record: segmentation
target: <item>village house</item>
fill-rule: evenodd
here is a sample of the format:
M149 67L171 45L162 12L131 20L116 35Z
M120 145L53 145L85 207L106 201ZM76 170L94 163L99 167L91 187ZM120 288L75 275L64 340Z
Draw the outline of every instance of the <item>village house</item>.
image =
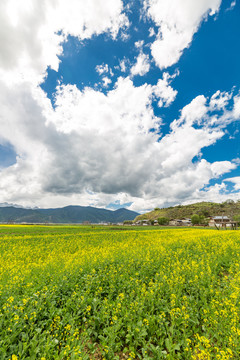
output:
M136 223L132 224L134 225L143 226L141 225L145 226L150 225L150 221L146 219L142 220L138 220Z
M169 225L172 226L180 226L181 224L181 220L177 219L170 219L169 221Z
M191 226L192 224L191 219L187 218L184 218L180 221L182 221L182 226Z
M215 227L219 229L222 228L227 229L225 228L236 229L237 225L237 222L233 221L232 222L228 216L213 216L215 217L211 217L208 224L211 227Z
M192 225L191 220L192 219L184 218L182 219L170 219L169 224L171 226L190 226Z

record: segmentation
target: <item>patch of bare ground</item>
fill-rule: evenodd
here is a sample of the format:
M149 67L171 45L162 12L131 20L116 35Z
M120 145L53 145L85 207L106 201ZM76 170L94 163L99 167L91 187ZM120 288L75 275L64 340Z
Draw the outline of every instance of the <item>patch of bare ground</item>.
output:
M85 349L85 353L89 355L91 360L101 360L105 359L105 355L104 355L100 345L98 344L93 344L90 340L87 345L86 343ZM129 354L128 352L124 353L123 352L119 352L114 354L116 358L118 355L119 360L126 360L129 358ZM89 349L93 347L94 345L94 350L92 351Z

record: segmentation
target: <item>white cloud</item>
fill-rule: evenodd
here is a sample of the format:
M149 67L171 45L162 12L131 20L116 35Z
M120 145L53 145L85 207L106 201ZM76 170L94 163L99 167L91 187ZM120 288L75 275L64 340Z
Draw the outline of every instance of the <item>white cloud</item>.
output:
M59 64L59 56L62 52L62 48L61 44L66 40L68 35L76 36L81 40L106 32L111 34L115 39L120 28L128 27L128 20L123 12L123 5L121 0L90 0L86 2L75 0L45 0L41 1L35 0L21 2L16 0L5 0L0 3L0 21L1 25L0 30L1 45L0 60L0 77L6 81L6 83L12 82L27 81L38 83L42 81L48 66L57 71Z
M103 80L103 87L107 88L109 85L110 83L111 85L112 81L109 77L104 76L106 77L103 77L102 82Z
M180 118L176 120L171 123L171 128L174 129L175 127L185 123L191 126L194 125L203 126L209 128L215 128L222 129L232 122L240 119L240 109L239 107L240 103L240 99L239 95L233 96L233 94L231 93L217 91L209 100L204 96L200 95L193 99L191 103L187 105L182 109ZM228 108L230 101L233 97L234 104L230 110Z
M161 107L163 106L168 107L175 99L177 94L177 90L174 90L169 84L172 78L168 73L163 73L163 79L159 79L154 91L155 95L160 99L158 103L158 106Z
M150 28L149 29L149 37L152 37L156 35L156 34L153 27L152 27Z
M162 69L166 68L178 62L183 50L189 46L192 40L194 34L197 30L202 20L207 19L208 15L212 16L219 11L221 0L200 0L196 1L188 0L173 0L170 2L163 0L145 0L144 3L146 13L155 23L159 30L156 40L153 43L151 47L152 55L157 65Z
M82 92L78 90L76 86L69 85L67 86L59 86L57 90L55 105L56 109L49 120L54 123L58 130L63 132L68 133L74 130L80 132L84 129L95 130L99 134L107 133L108 129L113 130L122 129L132 137L131 131L148 133L148 129L157 127L157 121L159 121L154 115L151 107L152 87L146 84L139 87L135 87L130 79L120 77L117 82L114 90L110 91L105 96L101 91L96 91L91 88L87 88Z
M129 61L129 60L125 58L123 59L119 62L119 64L121 72L125 72L127 71L127 67L128 67L130 62Z
M211 98L210 105L210 106L212 110L219 110L223 109L228 105L229 101L232 97L232 93L224 92L217 91Z
M231 2L230 7L227 8L226 11L230 11L233 10L233 9L236 5L236 0L235 0Z
M202 124L205 120L206 115L208 111L206 104L207 99L202 95L199 95L194 99L187 105L182 109L180 118L176 121L174 121L171 125L172 129L174 129L176 125L178 126L184 123L191 126L195 124L199 124L198 125Z
M203 190L196 190L192 195L191 199L188 199L182 202L183 205L187 204L201 201L205 201L210 202L208 201L216 202L218 203L223 202L229 199L236 200L236 194L230 193L227 189L225 182L223 181L224 182L214 184L213 186L208 187Z
M140 40L136 42L135 43L135 47L139 49L143 49L142 48L144 44L144 42L142 39L140 42Z
M96 70L99 75L101 75L105 73L108 73L109 69L109 68L108 64L101 64L103 65L98 65L96 66Z
M240 95L238 95L234 97L234 106L233 115L235 119L239 119L240 117Z
M126 64L124 60L123 59L120 63L120 68L122 72L126 72Z
M239 176L235 176L237 177L228 178L223 181L226 182L232 182L230 183L234 184L234 191L239 191L240 189L240 178Z
M106 87L113 81L108 77L109 76L111 76L111 78L114 74L111 68L108 64L100 64L102 65L97 65L95 69L98 74L103 77L102 78L103 86ZM107 77L106 75L108 75Z
M140 53L139 55L138 55L136 63L132 66L131 71L131 73L133 76L138 75L142 76L146 74L149 71L150 67L150 62L149 57L148 55L141 52Z

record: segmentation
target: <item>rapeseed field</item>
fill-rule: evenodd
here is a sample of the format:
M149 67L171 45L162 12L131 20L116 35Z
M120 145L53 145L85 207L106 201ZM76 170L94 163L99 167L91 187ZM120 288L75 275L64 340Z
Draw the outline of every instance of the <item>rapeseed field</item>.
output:
M5 360L98 359L112 360L117 359L190 359L197 360L220 359L240 359L240 233L236 231L224 231L196 229L127 228L64 226L9 226L0 226L0 360Z

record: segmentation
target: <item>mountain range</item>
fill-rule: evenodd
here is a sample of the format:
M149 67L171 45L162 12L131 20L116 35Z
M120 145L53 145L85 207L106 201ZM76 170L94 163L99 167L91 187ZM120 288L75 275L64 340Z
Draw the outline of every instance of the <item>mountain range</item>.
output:
M122 222L125 220L132 220L140 214L123 208L113 211L105 209L88 206L87 207L81 206L68 206L61 208L39 209L29 209L11 206L0 207L0 223L20 223L24 222L29 223L82 223L86 221L93 223L109 222L114 223Z

